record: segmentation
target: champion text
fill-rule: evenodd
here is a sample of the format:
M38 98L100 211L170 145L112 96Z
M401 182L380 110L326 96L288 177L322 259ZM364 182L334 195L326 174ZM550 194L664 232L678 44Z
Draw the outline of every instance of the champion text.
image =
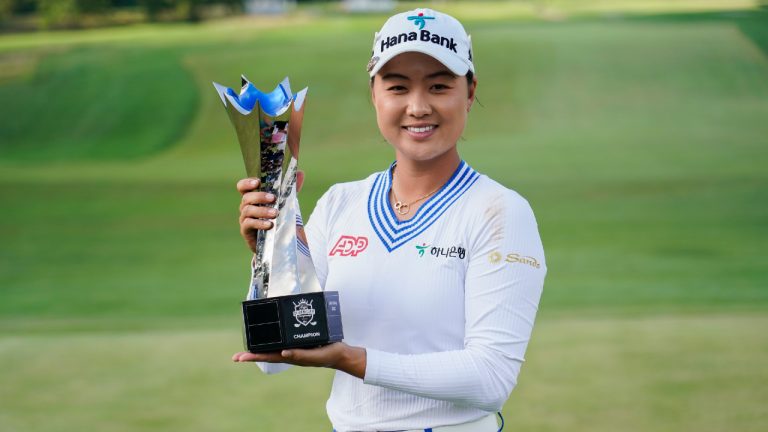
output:
M298 334L294 335L294 339L300 339L314 337L318 337L320 336L320 332L312 332L308 333Z

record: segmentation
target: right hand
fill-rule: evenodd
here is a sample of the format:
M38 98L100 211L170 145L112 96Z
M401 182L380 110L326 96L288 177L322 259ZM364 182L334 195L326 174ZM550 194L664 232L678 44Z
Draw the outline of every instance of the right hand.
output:
M271 206L275 201L275 196L258 190L261 184L260 179L249 178L238 181L237 188L238 192L243 196L240 205L240 214L239 218L240 232L252 252L256 253L257 249L257 244L256 240L258 231L271 229L274 224L269 220L277 218L277 210Z

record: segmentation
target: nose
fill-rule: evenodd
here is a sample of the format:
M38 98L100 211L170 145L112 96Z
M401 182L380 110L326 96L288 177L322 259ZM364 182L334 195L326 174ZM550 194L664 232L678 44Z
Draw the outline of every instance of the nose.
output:
M409 95L408 104L406 114L411 117L420 118L430 115L432 112L432 107L427 95L420 91L412 91Z

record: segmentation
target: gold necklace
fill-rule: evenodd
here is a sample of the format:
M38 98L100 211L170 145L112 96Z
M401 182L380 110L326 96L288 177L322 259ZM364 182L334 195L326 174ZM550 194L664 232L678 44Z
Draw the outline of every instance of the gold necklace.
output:
M393 187L391 187L392 194L395 201L394 208L399 215L407 215L410 211L410 206L416 203L429 197L439 190L440 187L425 195L409 203L404 203L399 200L396 195Z

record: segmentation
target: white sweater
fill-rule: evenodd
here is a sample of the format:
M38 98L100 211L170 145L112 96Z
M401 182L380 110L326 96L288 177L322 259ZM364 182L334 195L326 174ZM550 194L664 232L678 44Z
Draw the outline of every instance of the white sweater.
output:
M338 432L416 429L464 423L501 409L516 383L531 333L546 273L544 256L535 218L526 200L462 163L447 184L420 206L412 220L397 221L387 199L391 181L390 169L361 181L335 185L320 199L305 229L320 283L326 291L339 291L346 344L366 348L367 362L364 381L337 370L327 405L328 416ZM268 373L284 370L284 365L259 365Z

